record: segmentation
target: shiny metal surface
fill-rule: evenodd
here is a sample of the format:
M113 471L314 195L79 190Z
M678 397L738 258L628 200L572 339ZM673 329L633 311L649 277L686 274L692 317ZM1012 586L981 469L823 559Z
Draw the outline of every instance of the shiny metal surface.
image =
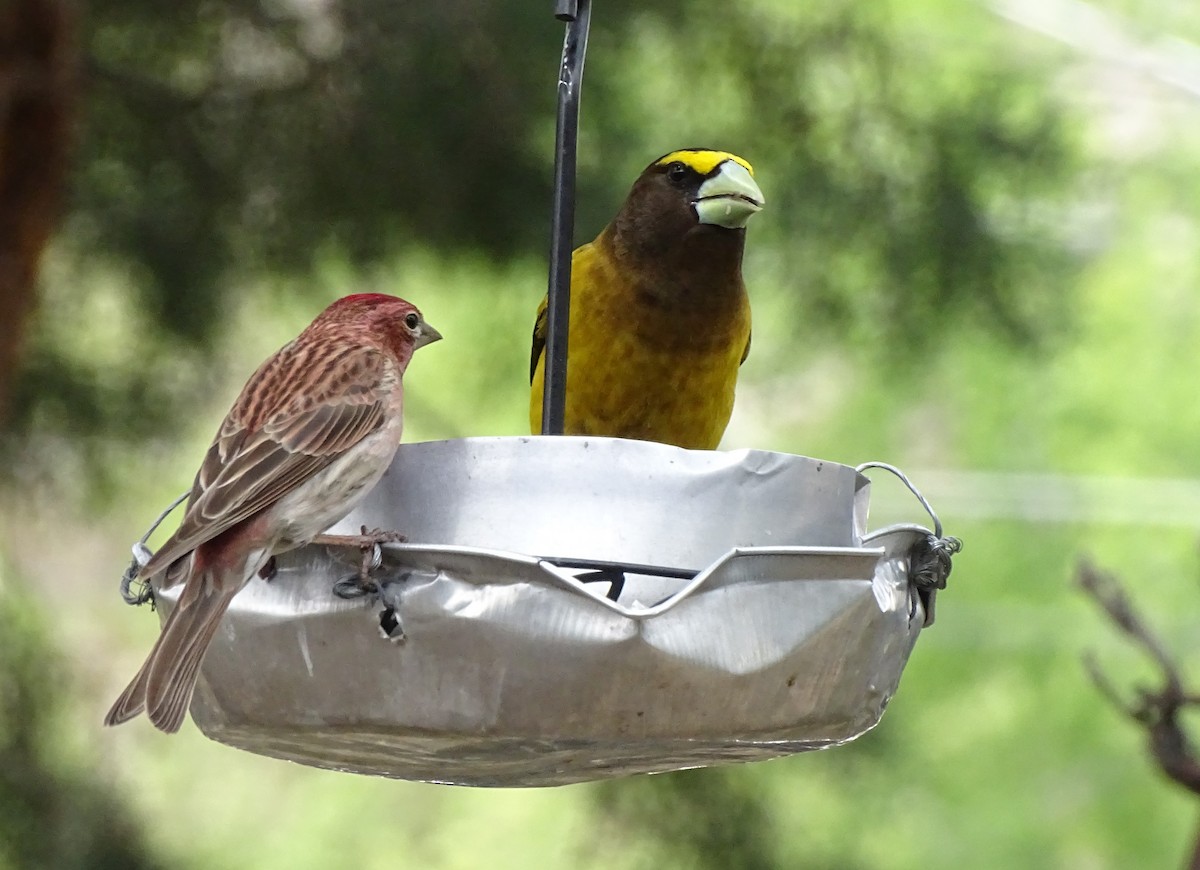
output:
M851 740L879 722L925 618L908 580L908 551L929 532L913 525L864 534L868 481L844 465L763 451L704 452L609 438L475 438L403 446L384 482L335 531L355 532L362 525L403 530L410 543L387 546L377 578L385 581L382 596L348 601L332 595L333 582L351 572L358 553L311 546L279 558L279 573L270 583L255 579L236 599L205 659L191 714L205 735L239 748L322 767L395 777L489 786L537 786L783 755ZM702 569L694 580L631 575L616 603L605 598L606 584L582 584L545 556L564 556ZM401 620L405 640L388 640L379 627L386 607ZM173 590L159 593L164 612L173 604Z
M865 522L853 496L867 480L845 465L759 450L695 451L646 442L603 438L529 436L463 439L403 445L387 475L355 512L331 531L356 532L361 524L399 529L413 542L461 545L546 556L568 556L702 569L734 546L853 546Z

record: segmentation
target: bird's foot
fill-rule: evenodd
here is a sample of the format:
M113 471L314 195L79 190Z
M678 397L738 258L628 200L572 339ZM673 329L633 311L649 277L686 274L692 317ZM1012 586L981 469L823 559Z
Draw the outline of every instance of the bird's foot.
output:
M321 534L312 539L312 543L322 545L354 547L370 549L386 543L401 543L407 541L407 537L402 533L392 530L375 529L370 531L364 524L361 528L361 534L355 535Z
M359 535L321 535L314 538L313 543L326 545L359 547L362 554L357 573L341 579L334 586L334 593L343 598L353 598L379 593L379 584L371 578L371 572L380 567L382 563L382 544L403 542L407 540L406 536L396 531L379 529L369 530L364 524Z

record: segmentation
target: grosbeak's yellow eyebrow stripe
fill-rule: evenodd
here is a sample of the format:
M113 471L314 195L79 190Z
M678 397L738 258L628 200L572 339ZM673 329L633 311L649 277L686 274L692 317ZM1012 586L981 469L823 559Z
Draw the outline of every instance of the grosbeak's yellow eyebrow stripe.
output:
M666 165L673 162L681 162L695 170L703 176L707 176L722 163L727 160L733 160L745 168L753 177L754 171L750 163L738 156L728 152L707 150L681 150L669 153L657 161L655 165Z

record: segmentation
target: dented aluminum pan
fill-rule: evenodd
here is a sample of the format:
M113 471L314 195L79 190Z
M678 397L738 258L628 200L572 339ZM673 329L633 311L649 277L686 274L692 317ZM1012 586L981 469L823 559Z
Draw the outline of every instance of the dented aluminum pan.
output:
M471 438L403 446L385 479L334 532L356 533L361 526L402 530L410 542L384 547L380 594L346 601L333 593L334 582L352 572L359 552L310 546L279 557L279 574L269 582L256 579L235 599L205 659L191 714L206 736L242 749L326 768L411 779L488 786L539 786L785 755L847 741L875 726L895 689L925 616L909 577L909 554L930 532L910 525L865 535L868 480L848 466L779 453L690 451L647 442L577 437ZM558 562L580 560L638 565L611 601L609 582L582 582ZM698 571L694 578L651 575L645 565ZM177 592L158 592L165 614Z

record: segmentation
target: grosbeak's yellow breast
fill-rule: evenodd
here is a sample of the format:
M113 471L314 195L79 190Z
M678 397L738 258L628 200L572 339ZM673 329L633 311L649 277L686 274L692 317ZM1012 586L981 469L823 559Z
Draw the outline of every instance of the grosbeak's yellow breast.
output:
M618 216L595 241L575 250L572 266L565 433L658 441L692 449L716 449L731 415L738 370L748 350L751 326L750 309L740 270L745 218L761 207L761 194L750 178L748 163L724 152L693 150L673 153L650 165L639 179ZM541 430L545 358L546 302L542 302L534 332L530 418L533 433ZM729 203L730 191L758 201Z
M576 250L573 260L565 430L568 434L588 434L656 441L694 449L713 449L718 445L732 412L738 369L750 335L750 308L743 290L728 316L715 323L637 303L619 273L590 243ZM540 432L545 358L542 354L534 374L530 411L532 431Z

